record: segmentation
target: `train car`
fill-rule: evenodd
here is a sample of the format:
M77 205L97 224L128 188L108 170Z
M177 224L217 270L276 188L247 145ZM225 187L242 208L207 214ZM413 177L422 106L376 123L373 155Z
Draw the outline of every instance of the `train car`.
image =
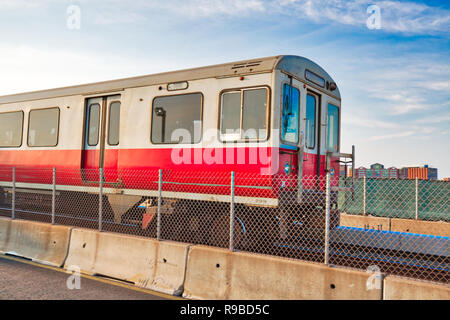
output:
M231 172L235 172L235 200L237 204L251 208L270 208L270 216L285 217L282 211L304 212L305 205L323 204L324 184L316 178L329 173L337 179L341 156L354 158L354 154L340 154L341 97L336 83L325 70L311 60L297 56L275 56L199 68L6 96L0 97L0 181L11 181L11 168L15 168L14 181L23 188L36 188L50 185L54 168L58 188L67 192L89 192L89 187L97 191L101 175L103 188L116 223L121 223L133 209L146 204L148 213L155 205L161 169L164 190L178 205L184 201L196 201L201 204L207 203L211 211L212 202L229 202ZM331 185L338 186L335 178Z

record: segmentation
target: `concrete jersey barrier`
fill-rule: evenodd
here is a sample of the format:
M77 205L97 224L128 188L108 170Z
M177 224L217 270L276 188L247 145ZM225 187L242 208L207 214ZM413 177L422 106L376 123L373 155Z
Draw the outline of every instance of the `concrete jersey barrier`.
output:
M50 224L19 220L13 220L0 218L0 252L4 254L9 254L27 258L40 263L59 267L63 266L65 260L67 255L69 245L71 228L64 226L55 226Z
M382 231L390 231L410 233L448 237L450 237L450 223L443 221L430 221L409 219L405 219L382 217L356 215L341 213L340 218L340 225L343 226L377 230Z
M393 276L387 276L384 280L384 286L383 299L386 300L450 300L450 285L430 283L431 282L420 281Z
M185 286L183 297L193 299L283 299L295 300L302 299L350 299L380 300L382 296L382 277L359 271L328 267L324 265L248 253L233 253L228 250L201 246L196 246L189 249Z
M138 286L174 295L182 295L186 264L186 258L189 245L181 243L158 241L153 239L109 233L105 233L86 229L73 229L68 257L64 267L74 269L73 267L79 268L84 273L95 275L101 275L134 283Z
M190 246L186 244L111 233L106 233L85 229L73 229L69 227L5 218L0 218L0 253L7 253L31 259L37 262L70 269L79 268L82 272L94 275L101 275L130 282L142 287L170 294L183 296L192 299L246 299L257 300L280 299L290 300L305 299L330 300L338 299L347 300L376 300L380 299L391 300L450 300L450 285L446 285L392 276L377 275L355 270L331 267L325 265L282 258L242 252L232 252L226 249L203 246Z
M5 218L1 218L0 216L0 252L4 254L7 249L6 250L6 245L9 241L11 223L11 219Z

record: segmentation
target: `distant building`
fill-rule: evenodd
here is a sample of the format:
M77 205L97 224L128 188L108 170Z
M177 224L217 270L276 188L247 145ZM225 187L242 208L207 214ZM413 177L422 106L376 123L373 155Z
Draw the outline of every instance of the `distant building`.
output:
M365 177L370 178L391 178L395 179L398 178L398 169L394 167L386 168L383 167L385 166L379 163L375 163L370 166L370 168L360 167L355 170L355 177L357 178L361 178Z
M450 181L450 177L446 177L448 178L443 178L443 181Z
M436 168L431 168L427 165L422 166L424 167L405 167L401 169L400 170L400 177L404 179L415 179L417 178L421 180L437 180L438 178L438 169Z
M400 169L396 168L397 167L384 168L384 164L376 163L370 166L370 168L360 167L355 169L355 178L361 178L365 177L370 178L375 178L408 179L415 179L417 178L421 180L437 180L438 176L438 168L430 168L427 164L422 167L404 167ZM348 177L352 177L352 169L353 168L349 167ZM345 172L345 168L341 168L341 175L343 176ZM449 181L450 178L444 178L443 181Z

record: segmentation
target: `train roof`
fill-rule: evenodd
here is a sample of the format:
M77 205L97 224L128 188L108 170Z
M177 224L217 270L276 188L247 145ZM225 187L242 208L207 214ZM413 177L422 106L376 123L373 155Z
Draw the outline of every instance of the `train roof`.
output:
M269 57L228 63L203 67L189 69L128 78L85 84L66 87L1 96L0 97L0 104L10 103L77 95L89 95L119 91L129 88L141 87L183 81L189 81L210 78L223 78L253 74L272 72L275 70L280 70L292 75L297 78L305 81L305 71L306 69L322 77L329 82L334 82L327 72L314 62L304 57L289 55L282 55ZM333 92L329 91L329 94L340 99L339 89L337 87Z

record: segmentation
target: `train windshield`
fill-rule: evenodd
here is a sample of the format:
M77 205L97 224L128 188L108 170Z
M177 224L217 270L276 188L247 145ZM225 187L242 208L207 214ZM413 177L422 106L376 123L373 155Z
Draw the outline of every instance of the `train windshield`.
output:
M293 143L298 144L298 136L299 114L299 96L300 98L299 90L287 84L284 84L283 91L283 103L282 126L282 140Z
M339 110L337 106L328 103L327 110L327 150L331 152L337 152L338 150L339 138Z

